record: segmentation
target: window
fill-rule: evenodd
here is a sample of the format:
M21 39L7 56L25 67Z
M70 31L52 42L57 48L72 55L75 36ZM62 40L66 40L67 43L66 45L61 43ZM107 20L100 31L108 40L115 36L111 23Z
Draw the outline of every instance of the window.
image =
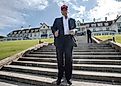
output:
M121 30L121 23L119 23L117 25L119 30L120 28Z
M104 23L105 26L108 26L110 24L108 23Z
M96 24L91 24L92 27L96 27Z
M105 35L103 32L102 35Z
M102 23L98 23L98 26L103 26L103 24Z
M87 29L90 25L88 24L86 25Z
M121 32L121 29L118 29L118 32Z
M30 33L30 37L32 37L32 33Z
M35 38L37 34L35 32L34 34Z
M77 23L77 26L80 26L80 23Z
M43 34L47 34L47 30L43 30L42 33Z
M109 31L109 27L108 28L107 26L106 31Z
M93 32L96 32L96 29L94 27Z

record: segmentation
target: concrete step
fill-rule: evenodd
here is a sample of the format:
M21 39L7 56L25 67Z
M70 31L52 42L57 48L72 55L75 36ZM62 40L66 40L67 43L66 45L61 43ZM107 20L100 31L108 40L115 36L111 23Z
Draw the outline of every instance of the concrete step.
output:
M0 82L0 86L17 86L17 85L9 83L4 82Z
M0 78L3 79L7 79L12 81L21 82L34 85L41 86L51 86L49 85L53 86L57 86L54 84L51 83L56 79L46 77L38 76L28 74L24 73L26 74L22 73L24 74L15 72L4 71L0 71Z
M73 58L76 59L119 59L120 60L121 59L121 55L73 55ZM26 54L25 57L32 57L45 58L56 58L56 55L50 54Z
M113 49L79 49L81 50L76 49L75 51L75 49L72 51L77 52L115 52L117 50ZM42 51L47 52L55 52L55 49L39 49L36 51L44 52Z
M75 79L82 79L93 80L106 81L113 82L111 81L116 82L120 82L121 84L121 79L120 81L121 77L121 73L111 73L101 72L87 71L74 70L73 73L73 74L72 78ZM14 72L23 73L27 73L28 75L28 73L33 75L33 74L37 75L36 74L40 77L42 75L49 77L57 77L57 71L59 70L55 69L45 68L36 67L32 67L18 66L9 65L5 67L7 68L7 69L3 71L7 71L11 72L9 71ZM0 75L1 75L1 71L0 70ZM2 74L6 74L4 73L2 73ZM17 78L17 75L16 76Z
M36 76L27 74L12 72L0 71L0 75L1 77L0 78L5 79L9 79L7 80L13 81L25 83L27 83L27 85L16 85L19 86L57 86L54 84L56 79L47 77ZM115 86L111 84L115 84L113 83L105 83L107 82L103 83L96 82L82 81L78 81L72 80L73 85L71 86ZM64 82L62 82L61 86L69 86ZM117 86L121 86L119 85L114 85ZM1 86L3 86L2 84Z
M101 59L73 59L73 63L76 64L105 64L108 65L106 64L111 65L121 65L121 60L115 60ZM55 58L44 58L30 57L22 57L17 60L19 61L28 61L41 62L46 62L57 63L57 59Z
M121 73L121 65L99 65L95 64L97 65L93 64L95 65L91 64L73 64L73 68L74 70L78 70L93 71L108 72L112 72ZM52 68L57 69L57 63L42 62L38 62L26 61L15 61L10 65L18 65L22 66L37 67L48 68Z
M121 55L121 52L73 52L73 55ZM52 55L57 53L55 52L42 52L37 51L29 53L32 54L45 54Z
M77 49L114 49L111 47L98 47L86 46L88 47L81 46L77 46L79 47L74 47L75 51ZM54 47L48 47L44 48L44 47L40 49L57 49Z
M95 47L111 47L111 46L107 44L103 44L91 43L78 43L78 47L83 47L81 46L88 47L86 46ZM45 46L48 47L56 47L53 45L48 45L50 46Z
M21 82L13 81L5 79L0 79L0 86L36 86L34 85L30 85L29 83L29 85L25 83Z

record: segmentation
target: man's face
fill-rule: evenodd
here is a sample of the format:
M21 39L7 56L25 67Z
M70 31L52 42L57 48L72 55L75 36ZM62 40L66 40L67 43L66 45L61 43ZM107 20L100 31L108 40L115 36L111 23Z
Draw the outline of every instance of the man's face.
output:
M64 8L61 12L63 16L67 16L68 11L65 9Z

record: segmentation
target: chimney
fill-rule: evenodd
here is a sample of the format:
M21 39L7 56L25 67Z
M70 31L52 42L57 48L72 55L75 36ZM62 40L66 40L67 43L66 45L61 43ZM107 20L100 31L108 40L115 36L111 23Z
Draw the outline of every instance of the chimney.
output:
M21 26L21 30L25 27Z
M95 18L93 18L93 22L95 22Z
M82 23L84 23L84 19L82 19Z
M105 17L105 21L107 22L107 17Z
M29 25L29 30L31 27L31 25Z
M43 23L40 23L40 25L43 25Z
M119 16L120 15L117 15L117 19Z

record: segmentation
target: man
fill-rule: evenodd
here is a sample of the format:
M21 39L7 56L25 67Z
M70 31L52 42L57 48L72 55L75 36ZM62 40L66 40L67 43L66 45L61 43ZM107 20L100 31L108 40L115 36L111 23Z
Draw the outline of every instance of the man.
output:
M91 42L92 43L91 33L92 33L88 28L87 30L87 42L90 43Z
M68 17L68 6L64 5L60 7L62 8L61 9L62 17L58 18L55 19L52 29L52 33L54 34L54 44L56 47L57 62L58 64L58 78L56 82L57 85L60 85L62 77L63 77L64 71L65 73L65 77L68 84L70 85L73 83L70 81L72 74L72 56L73 44L73 40L72 38L74 34L73 28L74 30L76 26L75 21L74 19ZM65 58L65 63L64 61Z

